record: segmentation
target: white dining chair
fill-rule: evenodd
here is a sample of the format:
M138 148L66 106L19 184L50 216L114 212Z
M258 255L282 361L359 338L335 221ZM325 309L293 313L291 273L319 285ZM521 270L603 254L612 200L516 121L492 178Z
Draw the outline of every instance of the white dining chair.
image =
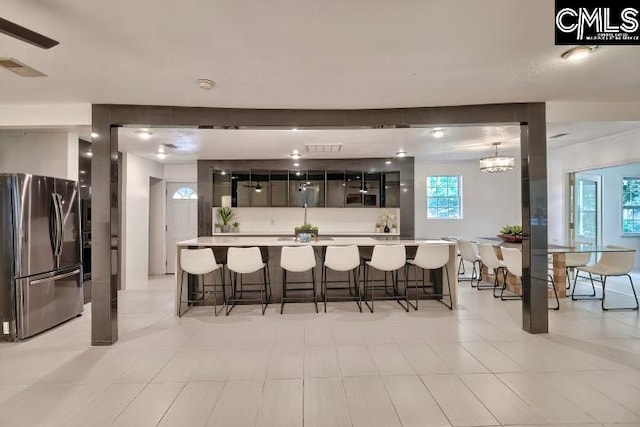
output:
M350 245L348 246L328 246L325 251L321 282L322 286L322 295L324 306L324 311L326 312L328 297L328 291L338 290L341 291L348 291L349 296L335 296L331 298L346 300L354 300L356 303L360 312L362 312L359 278L360 264L360 255L358 245ZM327 269L338 272L347 273L347 287L340 287L336 286L328 287ZM353 291L351 284L353 278Z
M472 287L476 287L482 279L482 263L478 251L477 244L468 240L460 239L458 241L458 247L460 252L461 258L464 262L468 262L472 264L472 272L470 278L460 278L459 281L470 281ZM476 281L476 285L474 285L474 281Z
M578 267L582 267L587 265L591 259L592 253L590 252L567 252L565 255L565 271L567 284L566 285L566 289L570 289L571 287L570 271L573 269L577 278L577 275L575 269Z
M601 299L602 310L638 310L640 306L638 302L638 299L630 273L634 265L636 249L612 245L608 245L596 264L592 266L577 267L572 294L572 300L580 300ZM606 288L607 278L614 276L626 276L629 280L635 301L635 306L631 307L605 307ZM577 277L580 272L588 273L594 293L595 294L594 274L601 276L602 290L602 297L598 298L594 296L576 295L575 290Z
M406 249L404 245L374 245L370 261L365 261L364 282L364 297L365 303L372 313L374 312L374 304L376 299L375 292L376 289L384 289L386 296L377 298L377 299L396 300L408 313L409 309L407 292ZM384 272L384 285L375 285L374 270L378 270ZM400 292L398 284L398 273L400 269L404 269L404 293ZM387 273L391 274L392 292L389 292L387 280ZM406 306L401 303L404 299ZM369 296L371 304L369 304Z
M282 269L282 286L281 313L282 315L285 303L290 302L299 302L310 301L314 303L316 313L318 313L316 284L315 275L316 260L314 251L312 246L307 245L305 246L286 246L282 248L280 265ZM311 287L302 287L302 286L291 288L288 284L296 284L301 285L308 282L289 282L287 279L287 272L301 273L311 271ZM287 296L288 291L312 291L312 297L296 296Z
M227 253L227 268L231 275L232 295L227 304L226 314L229 315L230 311L239 303L243 303L260 302L263 316L271 298L268 270L268 264L264 262L260 248L256 247L249 247L245 248L231 247ZM246 284L252 286L250 289L245 290L242 283L243 275L255 273L262 271L262 282L257 284ZM261 298L243 298L244 292L253 293L259 293ZM238 290L238 279L240 279L240 290ZM257 285L257 290L253 287ZM231 302L231 308L228 307Z
M428 293L429 297L434 297L440 302L452 310L452 300L450 278L447 264L449 261L449 245L441 243L423 243L418 246L414 259L407 261L408 264L413 266L415 271L414 279L415 299L415 305L411 305L418 311L418 302L420 294L418 291L418 269L422 270L422 280L420 288L425 292L429 287L433 289L434 293ZM436 270L438 269L444 269L446 276L446 281L448 289L448 293L444 294L444 279L442 282L440 292L435 292L435 285L426 286L424 274L426 270ZM443 301L444 297L449 297L449 304Z
M180 318L190 308L189 304L206 301L206 295L213 294L214 312L215 317L219 314L217 308L217 297L218 293L217 288L221 287L223 306L226 306L226 301L224 277L222 265L217 263L213 251L209 248L203 249L181 249L180 254L180 266L182 270L182 275L180 285L180 293L178 314ZM198 283L198 279L201 279L198 289L191 290L187 289L187 298L183 301L183 289L186 276L192 275L196 276L196 286ZM216 271L220 271L220 283L216 285L214 273L213 282L211 285L205 283L205 275ZM202 299L190 299L191 294L202 295ZM187 310L182 311L182 304L187 303ZM206 288L213 288L210 292Z
M506 277L507 270L504 261L499 259L494 246L489 244L479 244L479 255L483 265L493 272L494 277L493 292L494 298L501 298L496 292L499 286L499 274L501 274L503 279L502 284L502 294L506 286Z
M518 277L522 283L522 253L519 249L515 248L501 247L501 251L504 263L508 272L517 277ZM547 288L552 287L556 302L556 307L550 307L548 309L559 310L560 306L558 297L553 278L551 275L548 275ZM501 300L514 299L522 299L521 295L517 297L503 297L504 290L505 286L502 291L501 296Z

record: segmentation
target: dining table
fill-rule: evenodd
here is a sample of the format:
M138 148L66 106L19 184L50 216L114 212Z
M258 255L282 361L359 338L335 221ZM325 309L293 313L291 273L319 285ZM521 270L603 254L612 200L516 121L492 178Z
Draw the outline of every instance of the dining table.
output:
M583 243L578 243L570 246L551 244L547 244L547 253L550 260L550 274L553 278L554 285L559 298L563 298L567 297L567 279L566 256L571 253L589 253L593 254L591 262L595 262L600 254L606 252L620 252L632 250L626 248L595 245ZM506 242L496 237L481 237L474 240L477 243L487 243L492 245L499 258L502 259L502 255L500 251L500 247L515 247L521 249L522 245L521 243ZM519 279L513 275L509 273L506 280L506 290L521 295L522 293L522 286ZM494 278L492 272L489 272L487 268L483 266L482 271L483 278L488 281L493 282ZM498 285L502 287L502 275L498 275Z

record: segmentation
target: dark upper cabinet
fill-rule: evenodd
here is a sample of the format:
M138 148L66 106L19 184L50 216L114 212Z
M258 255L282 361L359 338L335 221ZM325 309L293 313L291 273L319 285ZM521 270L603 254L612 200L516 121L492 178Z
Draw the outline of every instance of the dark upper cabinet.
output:
M271 170L270 175L271 207L284 207L288 206L288 176L289 172L285 170L281 171L275 170Z
M326 171L326 207L345 207L346 201L345 171Z
M350 170L345 171L327 170L273 170L251 169L253 170L213 171L213 206L221 206L223 196L230 196L232 207L302 207L306 204L309 207L400 207L400 171L382 172Z

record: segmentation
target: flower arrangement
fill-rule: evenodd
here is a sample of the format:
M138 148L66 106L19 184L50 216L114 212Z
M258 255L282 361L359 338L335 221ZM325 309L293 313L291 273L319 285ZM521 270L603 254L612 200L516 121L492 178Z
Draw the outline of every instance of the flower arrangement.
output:
M390 228L391 222L392 221L396 220L396 215L387 209L383 209L380 220L381 224L384 224L384 232L386 233L390 232Z
M391 225L390 222L396 219L396 215L387 209L384 209L381 216L380 221L381 219L381 224L385 224L387 227Z

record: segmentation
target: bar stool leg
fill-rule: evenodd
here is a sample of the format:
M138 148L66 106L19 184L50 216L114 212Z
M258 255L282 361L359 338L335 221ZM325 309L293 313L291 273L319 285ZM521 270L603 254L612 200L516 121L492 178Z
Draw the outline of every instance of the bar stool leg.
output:
M327 293L326 272L326 266L322 265L321 276L321 296L323 299L324 307L324 311L326 314L327 308Z
M283 270L282 281L282 293L283 291L281 302L281 309L280 314L283 314L284 304L285 304L286 292L286 282L287 284L286 275L286 270Z
M317 295L316 284L316 280L315 267L311 269L312 278L313 296L316 313L318 313ZM325 303L326 305L326 301L325 299Z

